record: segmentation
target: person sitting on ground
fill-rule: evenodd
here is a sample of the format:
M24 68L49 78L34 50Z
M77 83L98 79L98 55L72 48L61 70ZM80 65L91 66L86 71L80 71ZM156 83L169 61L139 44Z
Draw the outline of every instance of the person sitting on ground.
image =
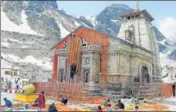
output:
M37 98L32 106L35 107L37 107L39 103L39 98Z
M67 104L68 100L65 96L61 95L60 94L61 100L61 101L65 106Z
M118 104L115 106L119 109L125 109L125 107L123 103L122 104L121 100L118 100Z
M110 105L110 99L108 99L104 101L104 106L108 106L109 103Z
M108 104L107 112L108 110L108 112L112 112L113 111L113 107L112 109L111 104Z
M135 111L138 111L139 108L136 104L135 109Z
M97 112L103 112L101 106L98 106L98 108Z
M52 103L49 107L48 112L58 112L56 107L54 103Z
M2 107L10 107L8 108L12 107L12 102L6 98L4 98L5 105Z

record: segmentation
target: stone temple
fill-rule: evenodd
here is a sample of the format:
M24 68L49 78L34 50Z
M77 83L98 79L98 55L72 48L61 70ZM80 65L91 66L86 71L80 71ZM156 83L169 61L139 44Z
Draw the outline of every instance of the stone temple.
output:
M126 14L121 15L122 19L121 23L121 27L117 37L109 37L109 36L89 28L84 27L80 27L67 36L61 41L56 45L55 50L53 62L53 74L52 79L58 81L62 83L72 83L83 82L85 85L85 91L91 94L104 94L115 93L119 92L122 94L132 94L133 90L134 83L137 83L141 85L148 83L154 83L160 81L160 63L158 50L158 46L152 24L153 18L145 9L140 11L136 11Z

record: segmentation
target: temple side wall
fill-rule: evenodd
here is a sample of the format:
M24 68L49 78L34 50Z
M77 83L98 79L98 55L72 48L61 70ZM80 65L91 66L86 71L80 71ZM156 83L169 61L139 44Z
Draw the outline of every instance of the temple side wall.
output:
M64 72L64 75L66 75L66 69L68 68L65 68L66 59L68 59L64 56L58 56L58 62L57 75L57 80L61 81L59 80L61 80L60 72L61 68Z
M147 51L142 50L139 48L131 48L133 47L129 45L122 42L116 42L119 44L113 44L110 46L109 55L109 61L108 65L109 74L113 75L114 74L118 74L128 76L132 76L139 77L140 79L141 71L141 67L146 65L149 71L150 76L154 75L152 73L153 67L152 69L153 60L153 56L152 54L147 52Z
M100 62L100 54L98 53L94 53L92 59L92 63L93 61L92 66L92 75L94 82L98 83L99 81L100 65L101 65Z
M93 59L93 55L91 54L86 54L88 53L82 55L82 61L81 74L83 78L84 76L84 71L85 69L89 70L89 81L93 81L92 75L92 71L93 65L92 67L93 62L92 57ZM89 60L87 63L86 60Z

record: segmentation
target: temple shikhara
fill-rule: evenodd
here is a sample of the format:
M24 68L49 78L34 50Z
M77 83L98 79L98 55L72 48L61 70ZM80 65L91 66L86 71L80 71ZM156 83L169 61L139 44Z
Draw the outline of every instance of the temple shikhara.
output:
M145 10L140 10L142 11L137 11L126 14L121 15L122 19L121 27L117 37L111 37L109 36L89 28L84 27L80 27L67 36L60 42L56 45L53 63L53 74L52 79L60 82L64 84L69 83L74 83L83 82L86 88L85 91L89 93L102 95L111 93L119 91L124 94L130 94L134 93L134 85L137 90L135 83L138 83L138 89L144 87L148 83L154 83L160 81L160 63L158 51L158 46L151 22L155 19Z

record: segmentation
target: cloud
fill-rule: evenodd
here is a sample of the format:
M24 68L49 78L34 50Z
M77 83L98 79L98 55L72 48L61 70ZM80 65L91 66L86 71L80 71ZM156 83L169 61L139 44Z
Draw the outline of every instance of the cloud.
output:
M175 41L176 43L176 18L170 17L168 17L164 19L159 21L159 29L166 37L167 38L172 41Z

